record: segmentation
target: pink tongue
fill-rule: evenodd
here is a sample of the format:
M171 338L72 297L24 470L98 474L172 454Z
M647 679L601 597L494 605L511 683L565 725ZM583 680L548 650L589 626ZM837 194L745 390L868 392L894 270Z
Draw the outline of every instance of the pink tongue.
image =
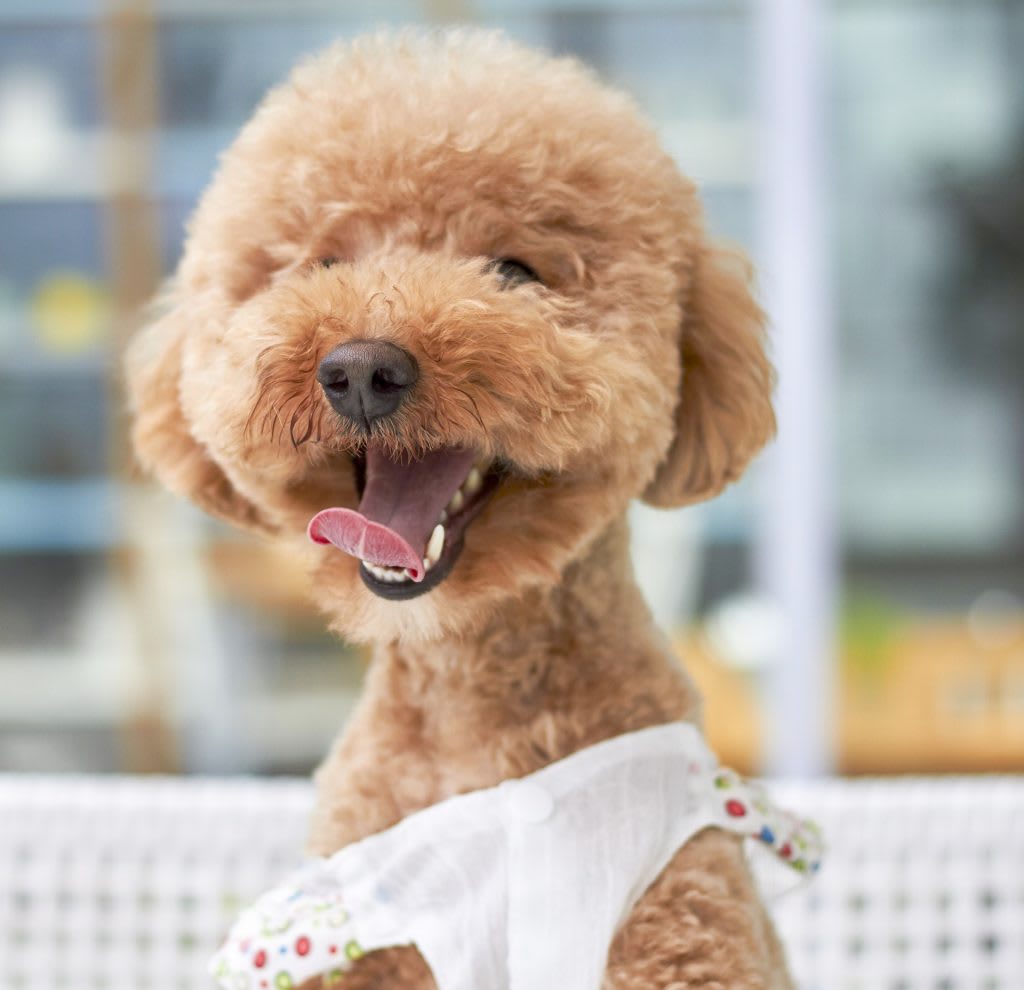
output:
M415 582L422 581L425 573L422 557L423 549L441 513L472 467L475 456L472 451L448 448L428 454L419 460L408 462L395 461L378 448L370 446L366 454L366 486L358 511L341 507L324 509L311 520L308 529L309 539L321 544L331 544L348 553L372 564L406 568Z

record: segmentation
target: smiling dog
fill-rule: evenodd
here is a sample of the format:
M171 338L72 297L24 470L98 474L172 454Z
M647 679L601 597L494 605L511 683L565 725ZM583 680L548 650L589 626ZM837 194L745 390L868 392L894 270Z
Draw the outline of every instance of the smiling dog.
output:
M311 847L325 855L449 797L525 775L600 741L662 723L699 719L699 698L658 633L631 577L625 514L632 498L670 508L710 497L736 478L774 430L760 310L750 296L746 263L707 240L696 194L626 97L604 87L577 62L537 55L494 35L466 31L435 35L377 36L332 49L301 66L263 104L226 154L190 225L185 253L162 315L134 341L127 364L138 458L166 485L222 519L306 547L319 604L342 635L377 646L360 708L320 772ZM621 925L609 952L606 987L789 987L781 952L734 836L709 828L685 844ZM346 986L410 988L433 985L415 948L370 953L346 975Z

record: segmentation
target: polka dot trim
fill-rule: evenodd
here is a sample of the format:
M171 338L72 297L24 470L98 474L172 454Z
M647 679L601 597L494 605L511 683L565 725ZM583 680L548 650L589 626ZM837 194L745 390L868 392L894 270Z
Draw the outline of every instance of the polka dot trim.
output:
M298 888L287 888L269 893L242 916L226 942L211 963L210 972L224 990L246 990L257 986L262 990L291 990L319 975L325 988L339 985L345 973L364 952L357 939L352 936L350 915L336 892L308 891ZM317 931L328 931L329 935L313 935ZM282 933L288 933L289 939L281 940Z
M813 822L801 819L775 806L759 786L728 769L722 767L713 776L711 799L717 821L720 827L757 840L776 854L782 862L801 873L812 873L819 870L824 851L824 844L820 830Z

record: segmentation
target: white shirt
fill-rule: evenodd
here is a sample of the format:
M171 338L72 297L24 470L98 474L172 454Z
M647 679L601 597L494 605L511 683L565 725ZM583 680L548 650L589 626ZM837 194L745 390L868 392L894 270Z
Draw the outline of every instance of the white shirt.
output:
M613 934L680 847L699 831L713 825L756 840L802 874L815 871L823 848L817 828L774 807L759 788L718 765L697 728L690 723L673 723L615 737L578 752L531 775L446 800L308 866L286 884L267 893L241 916L210 968L222 990L286 990L320 974L327 986L365 952L384 947L415 944L430 966L440 990L599 990Z

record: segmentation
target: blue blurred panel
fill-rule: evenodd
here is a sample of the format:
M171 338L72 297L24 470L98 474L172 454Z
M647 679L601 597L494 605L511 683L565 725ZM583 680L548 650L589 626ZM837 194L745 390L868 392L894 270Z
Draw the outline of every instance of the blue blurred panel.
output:
M198 196L198 190L193 197L172 198L162 201L159 205L159 224L161 260L164 274L168 275L174 271L180 259L183 247L186 222L195 206L195 201Z
M339 14L333 17L303 16L301 8L289 19L264 18L230 21L166 21L159 34L159 62L162 121L167 128L213 127L231 133L245 122L268 89L285 78L299 58L321 49L333 41L362 33L380 24L382 18L369 10L361 14Z
M106 376L102 373L60 375L55 368L41 364L30 371L8 374L5 368L0 376L0 476L75 479L101 474L108 469L108 405Z
M231 142L269 89L284 80L297 62L334 41L359 34L381 25L381 17L370 12L324 17L322 7L314 17L298 8L293 18L256 17L243 21L221 20L167 20L159 33L159 78L162 130L157 136L156 185L161 196L174 201L173 212L179 213L182 202L188 204L187 214L212 175L219 155ZM171 232L171 268L180 240L180 228Z
M56 269L76 271L98 278L103 274L105 264L102 204L96 202L31 200L22 201L0 200L0 278L18 283L26 293L44 276Z
M94 25L89 23L74 24L26 25L4 23L2 7L8 0L0 0L0 89L11 76L20 75L27 71L44 75L53 80L59 90L66 123L73 128L92 128L100 123L100 93L101 77L98 59L98 33Z
M181 127L159 131L155 136L156 151L155 184L158 196L163 199L182 200L193 206L211 178L216 166L218 157L233 141L241 127L233 124L229 125L210 124L204 127Z
M121 516L121 496L117 485L106 479L57 482L33 481L0 481L0 551L39 550L95 550L109 548L120 538Z
M1024 6L1018 3L914 4L852 4L836 14L832 32L834 109L830 116L831 199L842 368L840 515L847 544L871 555L1014 552L1024 548L1022 334L1024 327L1024 272L1019 235L1024 183L1024 67Z
M708 228L712 236L725 242L742 246L750 254L756 250L757 230L756 199L754 189L750 186L728 185L714 185L703 188L701 192Z
M709 5L698 14L665 10L658 13L642 12L609 16L607 70L612 79L629 90L658 122L680 118L733 119L751 114L754 92L754 44L752 19L731 4Z
M543 50L552 50L552 39L551 22L547 12L525 12L516 5L487 3L477 5L475 23L483 28L501 31L516 41L527 46ZM491 7L498 8L491 11Z
M103 0L3 0L0 4L0 25L7 29L16 24L38 24L42 22L51 24L92 23L103 12L104 4Z
M549 13L555 11L573 14L581 13L585 15L612 13L616 14L631 13L641 16L653 12L685 15L693 19L704 16L711 12L723 10L736 14L748 13L755 0L730 0L726 2L717 2L706 0L556 0L478 0L474 5L474 12L480 16L513 15L536 12Z

